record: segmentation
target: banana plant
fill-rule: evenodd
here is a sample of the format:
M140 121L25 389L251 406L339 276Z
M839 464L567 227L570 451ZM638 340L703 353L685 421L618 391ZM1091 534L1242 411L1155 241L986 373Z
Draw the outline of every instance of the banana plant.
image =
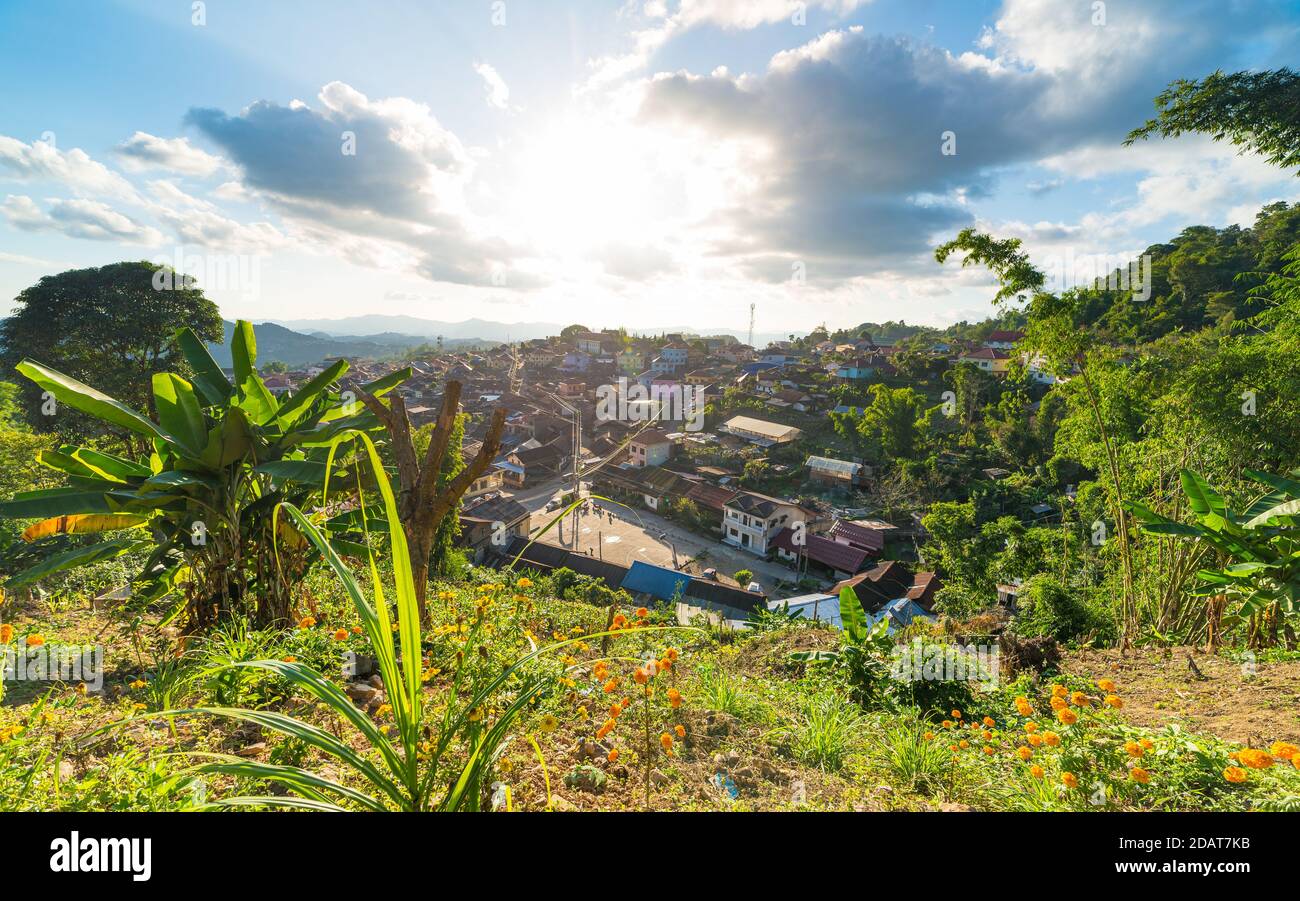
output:
M1196 574L1201 583L1190 592L1195 596L1225 595L1236 604L1224 615L1224 626L1241 625L1272 608L1286 618L1300 612L1300 470L1290 474L1291 478L1246 469L1245 476L1271 489L1254 500L1242 514L1236 514L1205 478L1189 470L1183 470L1179 476L1194 522L1179 522L1160 515L1143 505L1132 501L1127 506L1149 534L1199 542L1213 550L1222 568L1201 570Z
M471 811L481 808L486 778L519 716L541 692L553 686L556 678L528 675L528 663L543 655L596 636L582 636L532 650L479 687L467 690L461 684L463 664L454 671L448 706L436 712L427 707L423 692L422 634L411 559L392 487L375 445L364 432L339 435L337 441L360 441L373 472L375 485L382 500L382 518L367 520L365 528L381 522L387 533L393 580L386 582L374 551L365 554L372 589L368 597L327 536L328 525L285 500L277 506L318 551L350 597L374 652L396 726L391 733L381 729L340 687L306 664L281 660L242 661L219 668L246 667L270 672L285 679L320 703L358 734L347 739L312 724L275 711L227 707L201 707L160 712L153 716L205 715L247 722L302 742L333 759L335 772L346 773L346 778L314 772L302 767L252 761L226 754L195 754L206 759L185 771L190 774L217 774L279 784L290 793L232 797L211 802L210 807L270 807L321 810ZM469 629L468 644L474 644L485 621L481 618ZM494 708L501 712L489 723L475 712Z
M341 359L291 393L278 399L256 372L256 341L252 324L240 320L232 335L233 380L228 379L202 342L188 327L177 332L175 344L193 372L192 381L170 372L153 376L155 420L79 381L28 358L16 368L61 404L94 416L139 438L149 451L137 460L85 447L65 446L38 454L41 463L65 474L66 486L22 493L0 504L0 516L36 520L22 535L32 543L63 535L95 535L103 540L55 553L7 580L7 587L19 587L70 568L125 554L149 551L143 568L133 580L133 596L145 603L179 591L190 629L203 628L226 614L248 615L259 627L285 622L289 615L291 586L301 577L312 556L311 548L290 523L274 524L274 509L285 500L303 504L326 485L328 475L346 475L330 456L334 438L346 432L377 429L380 425L361 403L338 392L337 384L350 365ZM364 387L370 394L384 395L410 375L405 368ZM286 552L275 554L276 537Z

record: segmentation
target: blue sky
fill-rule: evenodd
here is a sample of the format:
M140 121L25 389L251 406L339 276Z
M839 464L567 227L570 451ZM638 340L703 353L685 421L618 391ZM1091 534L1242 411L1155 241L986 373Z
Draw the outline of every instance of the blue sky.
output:
M228 316L286 320L389 313L448 320L548 321L743 330L754 302L760 332L895 319L938 324L985 315L991 290L982 274L934 265L929 249L966 225L1022 238L1037 260L1066 283L1108 267L1191 224L1248 224L1264 202L1300 199L1298 181L1200 137L1120 147L1169 80L1234 69L1300 65L1300 7L1266 0L1004 0L1000 2L821 0L649 0L645 2L278 2L0 2L0 304L47 273L128 258L175 262L195 276Z

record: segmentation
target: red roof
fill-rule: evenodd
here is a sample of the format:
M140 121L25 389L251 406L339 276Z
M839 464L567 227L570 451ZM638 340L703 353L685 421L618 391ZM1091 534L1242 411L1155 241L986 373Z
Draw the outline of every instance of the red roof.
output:
M996 342L1004 342L1013 343L1023 339L1024 335L1023 331L1007 330L994 330L986 337L985 341Z
M810 560L827 566L837 571L856 573L861 569L869 553L866 549L851 546L833 541L821 535L805 535L805 543L801 548L793 543L793 529L785 528L774 538L774 546L787 552L806 557Z
M832 526L828 533L833 539L860 547L874 553L878 553L884 548L885 540L884 533L880 530L866 527L850 522L837 519Z
M723 510L725 504L739 493L735 490L704 483L697 483L686 493L685 497L702 507L719 511Z

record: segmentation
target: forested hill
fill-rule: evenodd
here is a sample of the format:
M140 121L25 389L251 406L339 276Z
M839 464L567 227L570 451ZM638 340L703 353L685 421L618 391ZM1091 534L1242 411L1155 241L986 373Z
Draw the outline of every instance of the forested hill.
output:
M1148 299L1135 301L1130 292L1106 290L1104 283L1082 293L1081 324L1090 326L1104 339L1123 344L1147 343L1175 331L1192 332L1227 327L1261 313L1266 302L1250 292L1269 274L1282 270L1284 253L1300 240L1300 204L1278 202L1262 207L1251 227L1190 226L1166 243L1155 244L1143 251L1150 263L1135 261L1131 270L1152 282ZM833 340L868 335L879 343L915 343L957 339L980 340L995 329L1017 329L1024 325L1024 315L1009 309L999 316L973 323L964 321L939 329L899 322L868 323L829 334Z

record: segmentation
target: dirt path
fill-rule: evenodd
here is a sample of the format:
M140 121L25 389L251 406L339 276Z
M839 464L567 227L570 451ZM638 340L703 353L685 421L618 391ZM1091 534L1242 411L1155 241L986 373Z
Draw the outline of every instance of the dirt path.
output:
M1228 657L1212 656L1182 647L1170 649L1142 649L1122 655L1115 649L1070 652L1062 662L1062 671L1094 680L1104 677L1114 679L1125 702L1123 715L1132 723L1155 728L1177 722L1189 730L1211 733L1225 740L1265 747L1275 740L1300 741L1300 661L1253 664L1253 668ZM1188 662L1189 655L1204 678L1197 678Z

